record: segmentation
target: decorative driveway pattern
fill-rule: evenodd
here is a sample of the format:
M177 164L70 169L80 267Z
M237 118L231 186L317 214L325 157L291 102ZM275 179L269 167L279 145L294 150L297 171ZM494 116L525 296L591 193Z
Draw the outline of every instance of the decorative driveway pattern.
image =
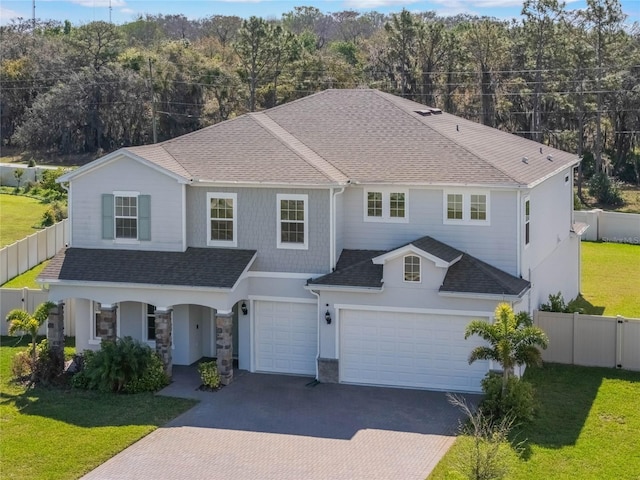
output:
M308 385L311 380L303 377L256 374L237 372L234 383L216 392L198 392L186 383L174 382L163 394L199 398L199 404L114 457L85 476L84 480L202 479L321 480L360 479L424 479L452 444L459 417L458 411L449 405L444 393L360 386L327 384ZM469 395L473 402L479 397Z

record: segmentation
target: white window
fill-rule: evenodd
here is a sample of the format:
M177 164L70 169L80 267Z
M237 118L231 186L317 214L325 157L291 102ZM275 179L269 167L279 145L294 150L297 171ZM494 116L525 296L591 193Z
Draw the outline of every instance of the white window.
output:
M413 255L408 255L404 257L404 282L421 282L421 260L419 256Z
M115 207L114 211L115 213L115 239L132 239L134 240L138 238L138 197L137 196L114 195Z
M308 249L308 195L299 195L277 194L277 248L298 249Z
M99 345L101 342L101 338L99 335L99 323L101 311L101 305L99 302L89 301L90 309L90 315L89 317L91 325L90 324L89 344L94 345ZM116 336L119 337L120 333L119 304L114 305L115 309L116 321Z
M381 188L379 189L373 189L365 190L365 206L366 204L364 219L365 221L398 222L404 222L408 221L408 212L407 207L408 193L406 190L391 188Z
M524 240L525 246L530 244L530 199L526 198L524 202Z
M207 200L208 222L208 230L207 245L212 246L224 246L233 247L237 246L237 193L207 193Z
M446 191L444 194L444 210L443 215L445 224L464 224L485 225L489 225L489 192Z

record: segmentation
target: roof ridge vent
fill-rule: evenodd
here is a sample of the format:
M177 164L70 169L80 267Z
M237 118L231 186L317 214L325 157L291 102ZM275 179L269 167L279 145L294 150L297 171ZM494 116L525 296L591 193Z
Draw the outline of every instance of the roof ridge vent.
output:
M415 114L416 113L422 116L430 116L433 112L429 109L425 109L421 110L415 110Z
M432 107L428 107L432 114L441 114L443 113L441 109Z

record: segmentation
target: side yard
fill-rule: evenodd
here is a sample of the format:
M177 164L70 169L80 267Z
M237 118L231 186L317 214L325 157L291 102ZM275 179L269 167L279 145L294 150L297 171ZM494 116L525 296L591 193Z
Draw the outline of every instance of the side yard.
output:
M34 233L38 230L44 213L49 207L49 206L34 198L23 196L4 194L0 194L0 212L1 217L0 240L0 248L3 247Z
M156 396L152 394L118 395L88 391L39 388L29 390L10 381L11 373L11 359L17 352L26 348L28 340L24 339L17 344L17 338L2 336L0 341L0 453L2 464L0 476L4 479L69 479L78 478L117 453L194 405L193 401ZM65 349L67 354L73 354L74 347Z

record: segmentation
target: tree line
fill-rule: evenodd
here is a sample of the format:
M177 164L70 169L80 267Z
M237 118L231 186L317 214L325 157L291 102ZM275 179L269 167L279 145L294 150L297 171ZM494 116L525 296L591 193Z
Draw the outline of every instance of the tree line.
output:
M585 10L569 10L559 0L524 0L521 17L510 21L465 15L441 17L432 12L413 13L406 10L390 15L349 11L325 13L314 7L296 7L278 20L215 15L194 21L181 15L145 15L121 26L99 21L77 26L68 22L17 20L0 28L0 131L2 145L59 153L103 153L127 146L171 138L248 112L268 108L329 88L372 87L581 155L585 174L602 171L633 183L640 183L640 29L629 24L618 0L588 0Z

